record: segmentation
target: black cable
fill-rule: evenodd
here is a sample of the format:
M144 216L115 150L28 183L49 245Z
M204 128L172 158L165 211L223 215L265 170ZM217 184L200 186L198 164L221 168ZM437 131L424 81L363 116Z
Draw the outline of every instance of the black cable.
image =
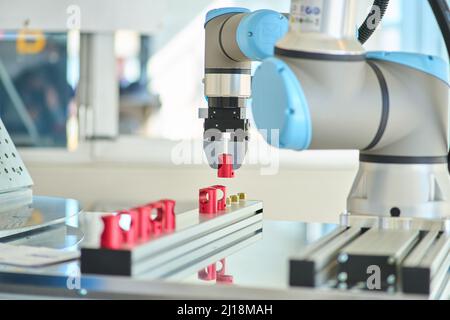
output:
M375 0L372 7L371 11L361 26L358 31L358 38L362 45L370 38L377 28L381 22L388 8L389 0ZM378 12L379 9L379 16L376 15Z
M447 49L450 58L450 9L447 0L428 0L429 3L432 9L437 21L442 33Z
M442 33L447 49L450 60L450 9L447 0L428 0L429 3L435 16ZM450 151L448 155L449 165L449 172L450 170Z

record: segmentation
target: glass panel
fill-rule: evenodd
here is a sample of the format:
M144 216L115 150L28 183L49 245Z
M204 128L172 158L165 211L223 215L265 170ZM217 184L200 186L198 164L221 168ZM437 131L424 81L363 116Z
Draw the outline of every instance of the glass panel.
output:
M66 33L43 33L39 31L26 30L16 32L0 31L0 115L9 131L12 138L17 146L75 148L78 135L78 129L77 110L75 102L75 87L78 81L78 58L76 52L77 44L72 42L79 41L79 37L71 37Z

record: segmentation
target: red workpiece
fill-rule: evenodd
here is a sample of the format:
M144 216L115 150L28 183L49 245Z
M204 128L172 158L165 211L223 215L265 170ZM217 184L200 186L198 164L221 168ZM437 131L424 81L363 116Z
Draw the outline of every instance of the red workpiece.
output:
M124 247L130 248L142 243L146 242L153 237L166 233L175 231L176 225L175 207L176 201L166 199L155 202L149 204L102 217L104 228L101 237L101 247L107 249L121 249ZM130 227L121 225L121 220L126 217L129 218ZM152 217L152 213L156 211L155 217Z
M199 210L200 214L215 214L220 211L224 211L226 208L226 186L217 185L211 187L200 189L199 194ZM221 194L219 196L219 190Z
M221 154L219 157L218 173L218 177L221 178L234 178L235 175L233 167L233 159L232 155L228 154Z
M110 215L102 217L102 219L104 226L103 232L101 236L101 247L108 249L119 249L123 246L123 241L122 236L123 238L122 230L119 225L120 217L119 215Z

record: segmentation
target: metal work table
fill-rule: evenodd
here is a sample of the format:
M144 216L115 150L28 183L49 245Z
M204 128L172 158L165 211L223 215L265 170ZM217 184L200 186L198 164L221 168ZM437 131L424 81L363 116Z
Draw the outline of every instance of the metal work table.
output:
M78 298L165 299L317 299L391 299L426 298L422 296L408 296L401 294L384 294L356 291L340 291L324 289L290 288L288 284L288 264L289 258L301 252L306 245L319 239L337 228L337 225L317 224L310 224L295 222L264 221L262 239L226 257L226 274L233 277L233 284L218 284L214 281L204 281L199 279L198 273L179 273L166 279L149 279L141 277L127 277L87 275L80 276L79 261L74 261L42 268L22 268L0 265L0 298L36 298L40 299L55 298ZM58 211L66 217L65 222L44 228L38 231L32 231L20 236L3 238L0 242L37 246L42 246L75 251L83 240L83 233L78 227L76 216L80 211L79 206L72 200L36 197L33 206L36 210ZM197 270L206 269L206 265L199 265Z

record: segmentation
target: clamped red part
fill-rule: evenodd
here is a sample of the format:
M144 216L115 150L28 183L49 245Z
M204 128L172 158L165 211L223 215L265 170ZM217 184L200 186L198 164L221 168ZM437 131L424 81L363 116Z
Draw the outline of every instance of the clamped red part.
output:
M220 178L234 178L235 175L233 167L233 159L232 155L228 154L223 154L219 155L218 176Z
M200 214L214 214L218 212L218 211L222 211L226 209L226 187L217 185L199 190L199 210ZM218 200L218 193L219 189L223 196Z

